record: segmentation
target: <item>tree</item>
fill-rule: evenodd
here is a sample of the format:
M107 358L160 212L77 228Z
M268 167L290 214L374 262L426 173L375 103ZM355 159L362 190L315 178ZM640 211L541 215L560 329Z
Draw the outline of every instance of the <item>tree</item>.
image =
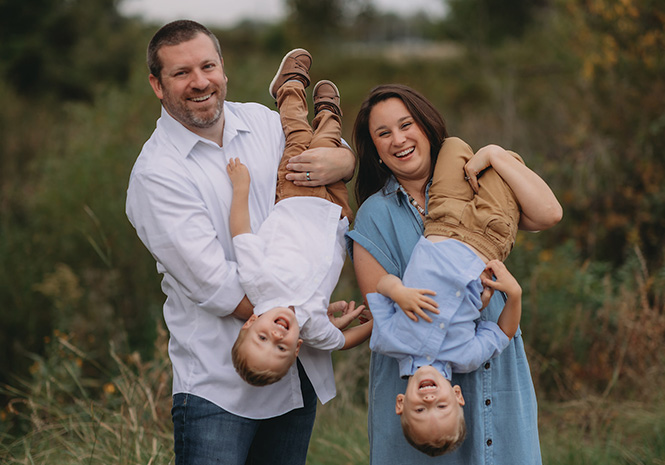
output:
M449 13L444 23L444 27L453 38L461 39L469 43L477 43L483 45L495 45L508 37L521 37L533 20L537 11L548 4L549 0L448 0Z
M662 1L650 0L595 1L563 0L561 4L568 30L567 48L579 59L582 97L574 109L577 125L574 135L570 138L575 170L581 186L571 192L572 198L570 213L576 217L581 228L591 229L581 244L590 256L620 263L637 248L652 267L661 267L665 262L663 235L665 228L665 162L662 155L665 151L665 120L662 104L665 99L665 5Z
M309 42L317 43L334 36L339 31L344 15L344 4L343 0L288 0L287 5L289 9L288 21L294 28L295 35Z
M137 36L131 33L131 22L118 13L116 0L32 0L28 3L9 0L0 0L0 72L9 83L24 95L39 95L50 94L63 99L91 99L93 88L100 82L123 82L128 78L135 46L132 39Z

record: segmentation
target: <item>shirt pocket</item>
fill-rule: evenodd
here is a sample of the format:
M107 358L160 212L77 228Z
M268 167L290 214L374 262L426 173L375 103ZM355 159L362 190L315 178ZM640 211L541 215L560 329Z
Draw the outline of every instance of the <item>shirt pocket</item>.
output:
M486 220L483 228L484 234L492 239L494 243L509 251L511 250L514 244L513 238L516 234L517 225L505 221L505 218L498 215L490 215Z

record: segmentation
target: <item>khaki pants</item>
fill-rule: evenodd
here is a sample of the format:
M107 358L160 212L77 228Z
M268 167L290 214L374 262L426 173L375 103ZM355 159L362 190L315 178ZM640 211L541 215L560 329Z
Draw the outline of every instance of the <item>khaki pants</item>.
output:
M339 116L329 111L321 111L314 117L311 127L308 121L308 112L304 87L299 82L286 82L277 92L277 105L279 109L282 126L286 137L285 149L278 170L276 202L289 197L302 196L310 196L324 198L342 207L342 217L346 216L352 222L352 211L349 205L347 188L343 180L329 185L314 187L296 186L285 177L288 172L286 165L291 157L298 155L307 149L321 147L341 147L341 120Z
M495 170L490 167L482 173L479 179L479 191L477 195L465 179L464 166L473 155L473 151L465 142L458 138L450 137L445 140L439 153L429 193L428 212L425 222L425 236L438 235L453 238L472 246L490 260L494 259L505 260L514 245L520 217L520 210L513 191ZM514 152L509 152L523 164L522 158Z

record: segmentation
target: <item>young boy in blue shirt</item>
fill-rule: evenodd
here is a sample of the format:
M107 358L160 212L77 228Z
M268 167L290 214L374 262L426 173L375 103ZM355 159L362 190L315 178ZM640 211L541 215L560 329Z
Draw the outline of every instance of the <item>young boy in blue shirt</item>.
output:
M491 166L483 172L477 193L464 175L464 167L473 154L471 148L459 138L446 138L439 154L429 192L428 213L425 219L425 234L415 246L402 280L393 275L387 274L377 283L377 293L367 294L367 300L375 321L369 347L373 350L397 358L399 362L400 376L409 378L405 393L397 396L395 410L400 417L405 437L410 444L430 456L441 455L458 447L465 438L464 400L460 387L451 385L452 372L471 372L504 349L517 330L521 316L521 287L502 262L508 255L514 243L520 217L520 208L510 187ZM508 299L497 323L478 320L494 289L503 291ZM507 152L522 164L519 155ZM418 323L416 314L427 321Z

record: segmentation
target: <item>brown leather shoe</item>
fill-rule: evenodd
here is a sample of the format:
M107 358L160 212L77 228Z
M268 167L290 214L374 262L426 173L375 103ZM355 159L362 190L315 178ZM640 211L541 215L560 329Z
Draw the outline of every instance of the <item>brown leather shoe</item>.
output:
M314 105L314 113L317 114L322 110L328 110L336 114L341 117L342 113L340 105L340 95L338 89L334 83L328 80L322 80L315 85L312 96Z
M309 69L312 63L312 58L309 52L304 49L299 48L291 51L285 55L274 77L269 86L269 92L272 97L276 99L277 90L288 80L298 80L302 82L305 88L309 86L310 82L309 73Z

